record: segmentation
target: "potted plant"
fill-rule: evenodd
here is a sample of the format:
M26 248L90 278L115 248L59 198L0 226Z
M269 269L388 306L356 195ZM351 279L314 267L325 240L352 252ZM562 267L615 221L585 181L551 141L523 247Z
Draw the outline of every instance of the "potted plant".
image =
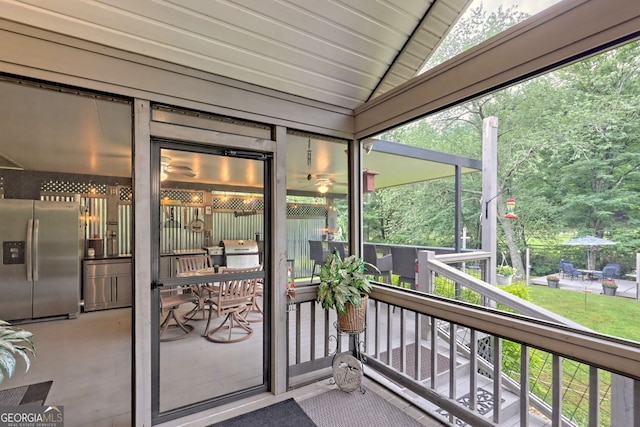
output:
M507 265L498 266L496 270L497 276L496 278L499 285L507 286L511 284L512 279L516 272L516 270L514 267Z
M617 295L616 294L617 285L614 280L610 279L605 279L601 282L603 293L603 294L613 296Z
M335 251L328 255L325 263L321 266L319 275L320 281L317 296L317 300L325 310L335 308L338 316L338 327L341 331L349 333L359 333L364 330L364 326L367 302L372 286L365 272L365 266L378 270L374 266L353 255L341 260L339 252Z
M28 355L35 356L35 346L31 339L33 334L20 328L13 327L6 321L0 320L0 383L2 383L5 377L10 378L14 373L16 365L16 355L19 355L26 362L26 372L30 367L30 359Z
M558 288L560 279L557 275L551 275L547 276L547 281L548 287L553 288Z

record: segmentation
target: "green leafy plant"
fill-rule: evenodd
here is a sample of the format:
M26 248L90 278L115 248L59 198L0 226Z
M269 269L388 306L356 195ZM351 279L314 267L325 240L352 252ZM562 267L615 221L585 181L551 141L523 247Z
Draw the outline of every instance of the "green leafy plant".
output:
M606 279L601 282L602 286L607 287L616 288L618 287L614 280Z
M0 320L0 384L5 378L10 378L15 371L16 365L16 355L22 357L26 364L26 372L30 367L31 361L29 355L35 357L35 347L31 338L33 334L20 328L11 326L7 321Z
M346 314L346 304L350 303L357 307L360 306L360 300L362 293L367 295L371 292L372 286L365 272L365 265L377 270L375 266L365 262L354 255L341 259L338 253L335 252L328 255L325 263L320 269L319 277L320 283L317 295L317 301L321 304L324 309L328 309L335 308L340 314Z
M554 281L558 281L561 279L556 275L549 275L548 277L547 275L547 280Z
M501 265L496 268L497 275L498 274L502 276L513 276L516 272L517 271L514 267L507 265Z

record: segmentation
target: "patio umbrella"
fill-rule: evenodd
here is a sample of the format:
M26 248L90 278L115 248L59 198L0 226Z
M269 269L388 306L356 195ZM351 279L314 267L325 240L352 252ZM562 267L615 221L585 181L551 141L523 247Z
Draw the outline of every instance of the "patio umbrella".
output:
M585 236L572 239L560 244L567 245L584 246L587 250L587 270L594 270L596 255L597 251L601 250L601 246L608 245L613 245L617 244L617 242L592 236Z

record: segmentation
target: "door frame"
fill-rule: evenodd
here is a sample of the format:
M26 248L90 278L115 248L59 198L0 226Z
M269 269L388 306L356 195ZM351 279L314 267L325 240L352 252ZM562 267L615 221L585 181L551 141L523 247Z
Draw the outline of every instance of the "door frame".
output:
M268 210L264 215L271 220L266 224L271 241L265 241L265 256L272 267L266 280L272 284L273 290L264 302L270 309L268 313L270 324L270 345L265 350L269 362L267 383L268 393L277 394L286 391L286 326L284 314L286 310L286 297L285 292L287 272L286 237L286 184L285 179L286 127L273 126L272 139L257 138L151 121L151 102L137 98L134 103L134 200L133 213L134 243L133 256L135 281L134 296L134 324L133 339L134 355L133 392L134 424L139 425L151 425L164 419L153 420L151 365L153 352L152 345L154 308L151 289L153 263L160 262L152 257L153 197L153 183L159 183L159 169L153 166L160 160L153 153L154 139L162 139L200 145L209 145L263 153L272 155L269 183L265 182L265 199L269 197ZM215 407L197 406L190 412L192 421L194 412L206 417L216 413ZM281 293L279 283L285 283ZM188 414L184 411L179 417Z

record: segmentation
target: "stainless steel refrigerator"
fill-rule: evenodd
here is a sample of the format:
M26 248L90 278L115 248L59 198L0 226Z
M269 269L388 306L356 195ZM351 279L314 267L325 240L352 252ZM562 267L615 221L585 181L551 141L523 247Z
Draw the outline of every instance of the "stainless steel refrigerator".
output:
M40 201L9 199L0 199L0 239L2 246L2 262L0 266L0 319L9 321L37 319L64 316L74 318L79 315L80 291L81 228L78 203Z

